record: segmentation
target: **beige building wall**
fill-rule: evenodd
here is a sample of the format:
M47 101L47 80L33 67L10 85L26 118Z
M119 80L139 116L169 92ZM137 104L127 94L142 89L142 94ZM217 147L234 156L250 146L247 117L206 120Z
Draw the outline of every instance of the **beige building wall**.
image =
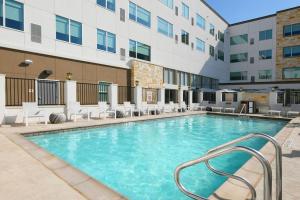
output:
M279 80L288 81L283 79L283 68L294 67L299 67L300 65L300 57L288 58L284 58L283 55L283 49L284 47L300 45L300 35L295 36L285 37L283 35L283 27L286 25L294 24L296 23L300 23L300 8L296 8L294 9L283 11L281 11L277 13L277 29L276 34L277 34L276 63L276 79ZM300 79L287 79L290 80L300 80Z

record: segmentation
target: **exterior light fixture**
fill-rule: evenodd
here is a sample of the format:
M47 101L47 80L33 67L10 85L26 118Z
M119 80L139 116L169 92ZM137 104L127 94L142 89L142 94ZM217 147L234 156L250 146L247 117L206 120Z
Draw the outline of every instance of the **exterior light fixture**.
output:
M24 62L25 65L30 65L34 62L32 60L26 59Z
M70 72L69 71L66 75L66 79L69 80L73 79L72 78L72 73Z
M139 85L139 81L137 79L135 82L136 87L137 86Z
M243 87L240 87L239 91L240 90L241 93L243 91Z

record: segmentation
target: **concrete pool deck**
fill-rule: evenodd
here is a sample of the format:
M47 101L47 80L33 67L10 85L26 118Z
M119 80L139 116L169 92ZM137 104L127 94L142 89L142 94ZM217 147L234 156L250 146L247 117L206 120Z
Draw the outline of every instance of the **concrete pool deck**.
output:
M148 116L118 119L106 119L86 121L70 122L62 124L52 125L34 124L28 127L20 126L13 127L5 126L0 128L0 199L8 199L12 200L27 199L53 199L57 200L72 199L78 200L85 199L114 200L121 200L126 198L69 165L30 142L25 139L21 134L33 133L81 127L99 126L107 124L114 124L127 122L147 120L196 114L205 114L205 112L199 112L176 113L164 114L156 116ZM283 199L292 200L300 199L300 192L296 190L300 187L300 170L294 170L300 168L300 117L293 120L277 135L284 145L283 150L284 155L283 160ZM229 180L220 187L210 199L241 199L249 197L249 193L244 186L237 186L234 182ZM255 184L258 188L258 195L262 194L261 175L261 171L255 172L257 176L251 176L252 167L251 170L245 171L246 177L252 180L256 179ZM262 151L266 148L268 158L272 159L272 154L266 145ZM286 141L292 141L291 145L287 145ZM251 166L257 168L255 164Z

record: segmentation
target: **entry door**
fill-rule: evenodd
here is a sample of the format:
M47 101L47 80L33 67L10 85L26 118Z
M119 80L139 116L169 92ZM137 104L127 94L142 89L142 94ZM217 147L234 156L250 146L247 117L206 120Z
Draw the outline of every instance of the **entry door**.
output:
M55 105L59 104L59 86L58 88L59 82L55 81L47 80L38 80L38 85L37 83L38 91L38 105Z

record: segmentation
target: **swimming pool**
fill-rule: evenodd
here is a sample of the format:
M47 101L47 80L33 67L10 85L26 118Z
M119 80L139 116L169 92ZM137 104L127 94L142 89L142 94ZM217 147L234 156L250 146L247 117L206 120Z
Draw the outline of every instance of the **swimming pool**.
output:
M256 119L252 118L246 119L234 117L207 115L190 116L121 124L98 128L84 129L52 134L28 137L28 139L69 163L87 174L112 188L132 200L185 200L189 199L178 190L174 181L173 173L176 167L183 162L197 158L205 153L211 148L252 132L262 132L273 136L288 122L284 121ZM190 190L207 197L213 193L226 179L213 174L206 169L204 165L198 165L182 172L182 181ZM233 173L241 167L250 157L242 153L234 153L215 160L211 162L220 169ZM257 149L261 148L266 142L261 139L257 139L247 142L246 144Z

